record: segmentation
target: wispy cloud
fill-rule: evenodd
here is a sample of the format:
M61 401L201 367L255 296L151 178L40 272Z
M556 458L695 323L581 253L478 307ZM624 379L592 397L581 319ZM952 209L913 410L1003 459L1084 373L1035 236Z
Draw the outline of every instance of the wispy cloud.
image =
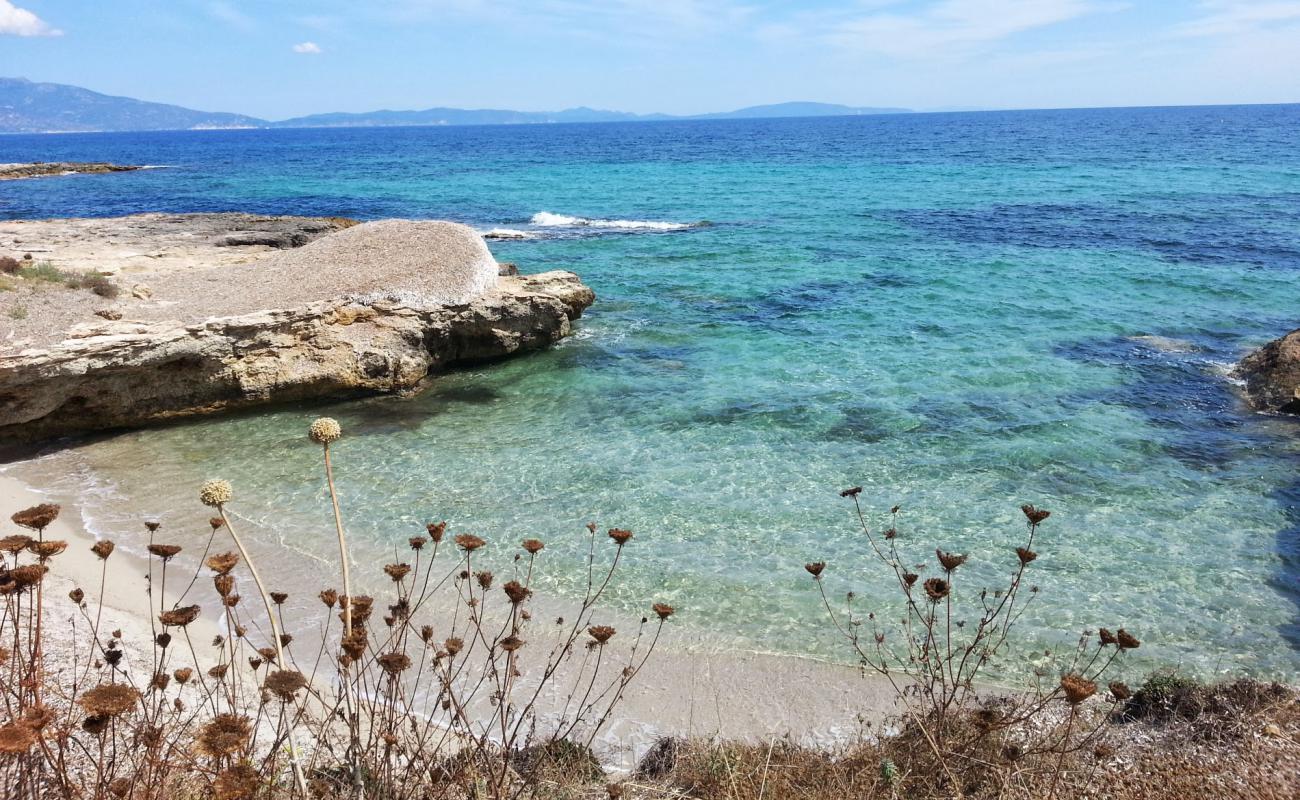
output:
M30 11L16 6L7 0L0 0L0 35L12 35L26 37L51 36L62 36L62 31L54 28Z
M1176 36L1197 37L1229 36L1259 31L1285 22L1300 22L1300 3L1292 0L1208 0L1200 3L1201 16L1176 27L1173 32Z
M915 14L883 11L842 22L831 36L836 42L861 50L898 57L928 57L961 52L1024 32L1065 22L1112 7L1084 0L944 0L930 4Z
M218 20L238 29L248 31L253 30L256 26L255 20L232 4L223 0L213 0L207 4L206 9L209 15Z
M323 53L322 48L314 42L310 41L306 41L292 46L293 52L301 54L309 54L314 55Z

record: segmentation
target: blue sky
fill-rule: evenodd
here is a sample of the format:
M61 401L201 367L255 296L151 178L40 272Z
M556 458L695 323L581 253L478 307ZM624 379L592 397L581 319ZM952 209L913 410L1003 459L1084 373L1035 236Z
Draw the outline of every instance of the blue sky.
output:
M796 99L874 106L1011 108L1300 101L1300 0L670 0L0 0L0 75L80 85L107 93L273 118L323 111L446 106L552 110L580 105L643 112L694 113Z

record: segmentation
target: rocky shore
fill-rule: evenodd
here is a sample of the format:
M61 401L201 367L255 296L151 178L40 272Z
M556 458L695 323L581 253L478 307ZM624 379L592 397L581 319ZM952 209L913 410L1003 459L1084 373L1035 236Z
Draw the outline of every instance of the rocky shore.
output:
M246 215L186 215L182 218L109 222L125 229L169 224L172 235L194 240L185 257L172 259L157 270L118 275L112 290L86 290L18 274L8 292L0 292L0 443L29 442L57 435L139 425L177 417L304 399L417 390L430 374L456 364L485 361L544 347L569 334L571 324L595 299L573 273L553 272L529 276L504 275L477 232L453 223L390 220L353 226L347 221L276 217L253 237ZM234 249L252 250L235 264L221 257L209 265L206 255ZM50 260L67 265L75 260L55 250ZM292 243L299 233L312 240L299 248ZM86 245L85 237L73 237L73 250ZM267 242L287 236L287 249ZM231 237L257 243L231 245Z
M0 163L0 180L10 180L76 174L95 174L132 171L144 169L141 165L121 165L103 162L36 162L34 163Z
M1256 410L1281 413L1300 414L1300 328L1267 344L1243 358L1238 366L1237 374L1244 382L1247 400Z

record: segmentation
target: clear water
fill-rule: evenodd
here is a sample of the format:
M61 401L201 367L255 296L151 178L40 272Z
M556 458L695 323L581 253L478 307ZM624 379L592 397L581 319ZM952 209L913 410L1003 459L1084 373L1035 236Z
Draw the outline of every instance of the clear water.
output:
M334 542L318 464L303 431L316 414L338 416L348 435L337 447L340 486L362 563L378 564L432 517L489 537L502 565L517 539L535 535L551 543L547 584L562 595L575 591L583 522L636 530L617 603L632 613L657 599L679 606L681 641L849 659L827 630L803 563L826 558L831 591L856 590L867 608L893 609L889 581L871 565L839 489L860 483L871 509L903 505L902 534L920 562L937 546L973 554L966 585L995 582L1012 568L1024 501L1052 509L1034 568L1044 596L1027 618L1024 648L1070 644L1084 627L1126 625L1144 640L1139 666L1300 677L1300 431L1292 421L1250 414L1241 404L1227 369L1244 351L1296 326L1300 299L1300 106L921 115L838 119L331 131L254 131L0 138L0 161L98 159L168 165L161 171L0 184L0 216L26 217L208 210L447 218L532 234L530 240L491 242L498 257L532 272L561 267L579 272L600 297L570 340L548 352L444 377L416 399L379 398L222 417L87 442L13 469L18 475L83 497L91 525L128 538L142 515L162 512L174 536L197 542L207 515L193 497L202 478L227 476L280 581L324 582ZM535 225L540 212L598 220L679 223L685 226ZM322 557L305 570L276 543Z

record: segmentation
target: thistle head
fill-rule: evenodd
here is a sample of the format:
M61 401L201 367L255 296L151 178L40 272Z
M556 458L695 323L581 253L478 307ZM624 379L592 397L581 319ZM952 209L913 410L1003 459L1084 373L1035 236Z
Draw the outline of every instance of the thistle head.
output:
M337 441L342 435L341 427L335 419L327 417L322 417L315 420L309 427L308 436L313 442L324 445Z

